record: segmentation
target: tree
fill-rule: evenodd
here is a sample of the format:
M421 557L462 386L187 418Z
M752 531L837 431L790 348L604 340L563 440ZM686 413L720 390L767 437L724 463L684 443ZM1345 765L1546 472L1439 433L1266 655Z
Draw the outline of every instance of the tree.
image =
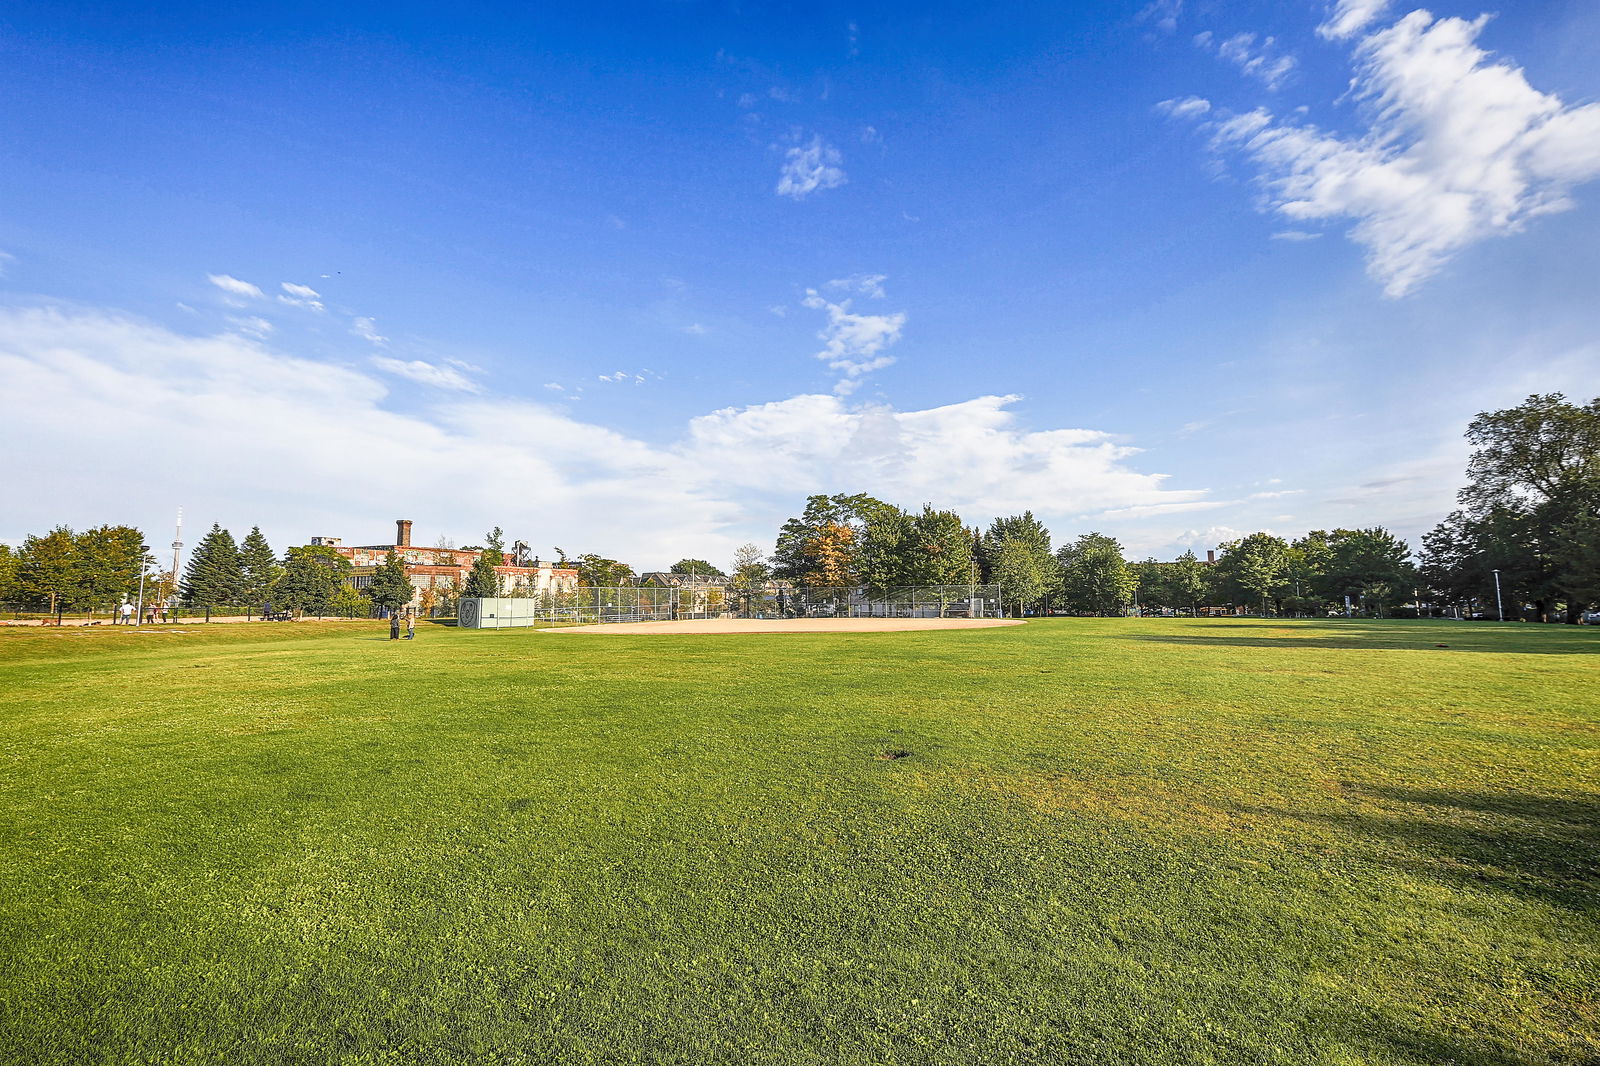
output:
M191 556L182 584L182 595L192 608L213 608L237 603L242 593L243 578L238 547L230 532L215 524L202 539Z
M1025 607L1044 598L1059 581L1059 568L1054 557L1047 553L1041 555L1036 548L1018 539L1004 540L993 554L990 575L993 583L999 586L1003 603L1009 605L1017 617L1022 616Z
M1114 538L1097 533L1087 533L1058 553L1062 574L1062 593L1068 606L1078 611L1099 614L1111 614L1119 611L1130 602L1136 586L1135 576L1122 557L1120 545Z
M341 583L328 599L327 613L348 618L365 618L370 616L373 605L372 600L361 591L348 584Z
M462 596L466 598L491 598L500 596L500 581L489 550L485 550L479 554L473 563L462 591Z
M1600 518L1586 517L1566 525L1558 540L1557 555L1560 568L1558 576L1563 587L1568 590L1577 606L1581 609L1600 605Z
M1026 604L1035 603L1059 582L1059 566L1053 554L1049 531L1028 510L1024 514L995 519L975 545L982 579L1000 585L1003 601L1014 606L1019 616Z
M244 603L261 604L271 598L273 587L281 573L281 568L266 538L256 525L242 542L239 551L241 579L241 597Z
M18 597L17 580L18 555L9 545L0 544L0 603L9 602Z
M51 611L76 608L79 588L75 575L75 564L77 551L75 534L67 526L58 526L43 537L30 535L25 538L18 553L15 581L19 597L30 606L47 607Z
M1573 575L1581 582L1583 576L1562 561L1563 546L1575 543L1571 530L1600 517L1600 397L1584 406L1568 403L1561 393L1531 395L1518 407L1478 414L1465 433L1474 450L1467 469L1469 483L1457 494L1468 518L1447 535L1498 538L1510 524L1522 526L1511 542L1522 547L1516 569L1526 575L1527 587L1518 586L1518 601L1531 598L1541 619L1549 619L1557 603L1565 600L1567 621L1576 622L1584 595L1569 585ZM1484 556L1495 546L1492 539L1460 554L1469 559Z
M282 573L274 588L275 605L279 608L304 612L326 613L336 593L345 583L346 577L352 568L350 562L331 547L319 545L289 548L286 553Z
M79 606L97 608L135 599L139 593L140 576L151 561L142 532L130 526L100 526L77 534L74 539L73 570L77 589L73 597Z
M770 569L760 548L752 543L747 543L736 550L732 564L733 573L732 584L735 589L741 592L754 592L763 589L770 578Z
M1328 553L1321 565L1322 573L1313 575L1313 581L1326 598L1341 603L1346 596L1366 607L1369 603L1374 611L1381 618L1384 604L1403 597L1414 585L1415 571L1409 562L1410 550L1406 543L1380 527L1352 530L1338 529L1326 537Z
M707 561L699 559L687 559L681 559L669 567L669 573L687 575L724 577L728 575Z
M599 588L620 587L632 584L635 579L635 574L632 567L624 563L594 554L584 554L575 558L579 575L579 586Z
M1192 550L1185 550L1170 566L1168 577L1170 593L1175 605L1189 606L1195 612L1211 596L1213 581L1209 566L1199 561Z
M488 556L492 567L505 565L504 540L504 534L501 528L497 526L485 535L487 545L482 549L483 555Z
M411 602L415 591L405 572L404 566L397 554L391 551L386 554L385 561L375 568L367 593L373 605L392 612ZM484 593L474 593L471 595L497 595L497 592ZM487 556L486 552L477 562L481 563ZM474 564L473 573L477 573L477 563ZM491 578L494 572L490 566Z
M972 542L968 531L959 515L953 511L935 510L931 504L925 504L921 512L911 517L908 538L903 545L906 555L905 574L909 579L905 584L922 585L957 585L970 583L972 576Z
M861 584L861 554L866 543L868 526L876 520L891 519L899 510L866 494L850 495L815 495L808 497L805 510L800 517L790 519L781 527L772 559L774 575L808 587L835 587Z
M1262 614L1268 614L1268 601L1281 594L1289 562L1289 546L1281 538L1265 533L1254 533L1240 540L1222 545L1222 554L1217 563L1217 576L1226 591L1231 591L1240 602L1260 602Z

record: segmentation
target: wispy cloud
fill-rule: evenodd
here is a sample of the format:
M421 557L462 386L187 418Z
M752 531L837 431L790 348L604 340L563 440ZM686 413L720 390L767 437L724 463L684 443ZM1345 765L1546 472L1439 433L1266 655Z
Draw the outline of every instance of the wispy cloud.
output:
M840 187L848 181L847 176L842 167L843 160L838 150L824 141L820 135L814 135L808 143L789 147L785 153L785 159L775 191L778 195L800 200L820 190Z
M370 317L358 317L353 318L351 329L352 333L376 345L387 345L387 338L378 332L374 319Z
M1219 41L1211 31L1205 31L1195 36L1194 43L1207 51L1213 51L1222 59L1233 64L1246 76L1259 80L1271 91L1276 91L1294 72L1298 63L1293 56L1279 53L1276 38L1269 36L1260 38L1254 33L1241 33Z
M421 360L406 361L386 356L373 356L370 361L374 366L383 371L429 387L445 390L475 393L481 391L481 387L458 370L447 366L441 366Z
M256 299L264 298L264 293L260 288L253 284L225 274L207 274L207 280L213 285L232 296Z
M1154 0L1141 9L1136 17L1136 21L1155 25L1162 33L1171 34L1176 32L1178 21L1183 9L1183 0Z
M844 278L833 279L825 283L826 288L854 293L873 298L882 298L886 295L883 283L888 280L888 276L883 274L854 274Z
M1207 121L1216 150L1236 153L1253 165L1268 209L1297 222L1349 220L1351 239L1366 249L1368 270L1391 298L1403 296L1434 275L1459 251L1483 240L1516 233L1538 216L1570 209L1573 188L1600 175L1600 103L1572 106L1531 86L1522 68L1494 60L1476 43L1488 19L1437 18L1420 9L1355 41L1352 95L1363 107L1365 129L1345 137L1309 124L1280 119L1264 109ZM1342 4L1335 12L1326 35L1344 40L1375 19L1383 5ZM1197 105L1187 111L1192 117L1206 113Z
M279 301L288 305L308 308L317 311L325 310L318 291L306 285L282 281L281 286L283 292L277 296Z
M1328 19L1318 27L1318 33L1327 39L1340 40L1353 36L1384 14L1390 5L1390 0L1339 0Z
M808 289L802 303L805 307L826 312L829 323L817 334L826 347L814 356L827 362L830 368L844 375L834 388L839 395L848 395L857 388L863 375L893 364L896 358L883 352L899 340L908 315L903 312L879 315L867 315L851 312L851 300L829 301L815 289ZM881 278L874 286L881 296Z
M238 316L228 318L229 323L239 332L259 339L267 337L274 331L274 326L270 321L258 316Z
M1210 101L1193 95L1179 99L1170 99L1159 102L1156 106L1157 110L1176 118L1195 118L1209 113L1212 108Z

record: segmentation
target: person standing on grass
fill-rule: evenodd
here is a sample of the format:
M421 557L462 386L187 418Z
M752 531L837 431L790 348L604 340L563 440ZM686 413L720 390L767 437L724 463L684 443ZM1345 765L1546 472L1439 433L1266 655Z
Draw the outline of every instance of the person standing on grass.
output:
M414 640L415 632L415 616L414 612L408 610L406 618L406 639L410 640Z
M121 605L120 610L122 623L126 625L133 625L133 619L134 607L130 602L124 601Z
M398 640L400 636L400 621L398 612L390 611L390 640Z

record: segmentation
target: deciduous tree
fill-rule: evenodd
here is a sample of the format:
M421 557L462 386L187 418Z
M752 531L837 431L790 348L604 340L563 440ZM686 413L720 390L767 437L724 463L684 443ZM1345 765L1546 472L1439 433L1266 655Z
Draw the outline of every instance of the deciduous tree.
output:
M1136 586L1135 576L1122 557L1120 545L1114 538L1097 533L1089 533L1079 537L1073 544L1062 548L1058 555L1062 571L1062 595L1067 605L1075 610L1098 614L1115 614L1130 603Z
M411 602L415 591L405 572L404 565L396 553L391 551L386 554L384 562L376 567L366 593L374 605L385 610L394 611ZM487 557L486 553L475 562L472 573L477 574L479 564ZM498 595L498 591L485 593L469 593L469 595ZM489 572L492 578L494 573L491 565Z

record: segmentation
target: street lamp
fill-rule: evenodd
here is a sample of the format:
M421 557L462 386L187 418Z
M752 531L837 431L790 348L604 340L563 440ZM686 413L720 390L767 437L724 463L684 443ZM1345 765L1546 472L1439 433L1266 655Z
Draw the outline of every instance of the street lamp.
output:
M1503 604L1501 595L1500 576L1500 569L1493 570L1496 593L1498 620L1504 622L1504 617Z

